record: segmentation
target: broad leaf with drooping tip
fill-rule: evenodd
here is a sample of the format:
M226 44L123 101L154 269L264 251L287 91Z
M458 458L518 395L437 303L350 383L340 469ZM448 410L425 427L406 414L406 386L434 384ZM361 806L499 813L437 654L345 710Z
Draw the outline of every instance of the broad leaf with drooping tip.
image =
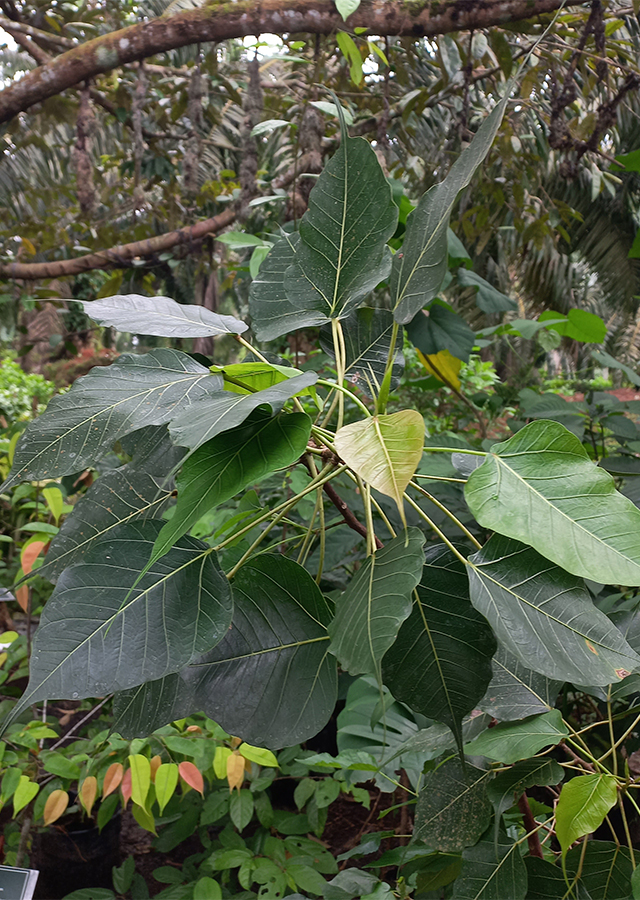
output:
M113 702L114 731L120 734L127 740L146 737L157 729L177 719L184 718L197 711L192 688L181 677L179 673L174 673L157 680L149 681L128 690L116 692Z
M572 574L607 584L640 585L640 510L629 500L617 491L612 477L591 460L578 438L557 422L541 420L532 422L507 441L493 445L483 464L470 475L465 488L465 497L470 509L481 526L525 543Z
M185 337L216 336L222 334L241 334L249 328L245 323L231 316L218 314L202 306L193 304L180 304L170 298L162 296L148 297L136 294L118 295L91 301L80 300L87 316L103 325L116 327L117 331L174 338Z
M123 354L110 367L94 367L90 373L74 382L69 392L54 397L43 414L30 423L17 445L11 473L0 489L4 491L21 481L51 479L78 472L98 461L122 437L147 426L164 424L196 400L222 390L223 378L214 375L186 354L174 350L160 348L143 355Z
M569 732L563 721L560 710L554 709L547 713L530 717L521 721L498 723L494 728L488 729L465 747L465 752L472 756L483 756L506 764L510 764L534 755L544 748L558 744Z
M495 534L481 550L469 558L470 597L473 604L487 619L500 643L528 668L559 681L605 685L619 681L640 667L640 659L608 617L594 605L583 581L556 566L524 544Z
M458 746L462 747L462 720L480 701L492 677L491 659L496 649L496 641L485 619L472 606L469 599L468 579L465 567L445 545L437 545L428 549L421 579L411 614L402 625L394 643L384 656L382 664L382 679L397 700L404 702L414 711L448 725L454 733Z
M399 535L366 559L343 593L336 601L336 614L328 629L331 639L331 651L350 674L379 674L382 657L395 640L402 623L411 612L412 593L421 578L424 559L424 535L418 528L409 528L406 534Z
M381 493L394 499L397 504L402 520L405 521L403 495L422 457L424 441L424 420L417 410L402 410L393 414L374 416L342 427L336 432L335 445L337 453L363 480Z
M435 300L427 310L419 311L411 321L405 325L407 335L412 344L424 355L428 357L445 350L458 359L467 362L475 344L475 334L462 317L455 313L447 306Z
M95 697L122 690L175 673L226 636L232 614L231 588L209 547L187 536L160 561L155 564L134 589L134 582L148 560L161 523L150 521L122 526L107 539L94 544L82 562L65 570L46 606L33 642L29 683L22 698L11 714L13 719L31 704L43 699Z
M564 857L574 841L596 830L603 821L605 816L617 801L617 782L614 776L608 773L599 773L577 776L564 784L556 808L556 835Z
M316 734L324 725L334 709L337 691L337 667L335 659L329 652L329 636L326 629L330 618L328 605L311 576L295 562L281 555L261 555L253 558L239 570L233 582L234 612L232 625L221 642L211 651L191 665L181 674L194 689L196 705L226 730L251 744L275 749L296 744Z

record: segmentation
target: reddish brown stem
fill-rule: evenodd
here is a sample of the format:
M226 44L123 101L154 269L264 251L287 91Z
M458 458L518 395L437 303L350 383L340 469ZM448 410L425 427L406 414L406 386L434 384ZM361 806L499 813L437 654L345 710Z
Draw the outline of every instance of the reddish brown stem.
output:
M538 825L535 820L529 805L528 798L525 791L519 798L517 806L523 815L523 822L527 835L527 839L530 855L542 859L544 856L539 836Z

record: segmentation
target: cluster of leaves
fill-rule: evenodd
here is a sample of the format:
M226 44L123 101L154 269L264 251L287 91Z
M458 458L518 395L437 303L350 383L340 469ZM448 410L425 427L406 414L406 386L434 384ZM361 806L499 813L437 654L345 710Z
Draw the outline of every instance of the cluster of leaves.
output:
M4 357L0 365L0 423L4 429L30 419L42 412L51 398L56 392L56 386L37 373L26 374L14 360L8 357Z

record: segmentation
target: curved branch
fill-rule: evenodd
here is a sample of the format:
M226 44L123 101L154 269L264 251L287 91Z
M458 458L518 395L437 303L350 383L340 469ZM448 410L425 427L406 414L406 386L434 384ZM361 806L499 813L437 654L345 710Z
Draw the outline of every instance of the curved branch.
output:
M69 50L0 91L0 123L8 121L18 113L81 82L126 64L170 50L200 42L215 42L263 33L283 34L300 32L326 34L339 30L344 24L332 0L220 0L206 7L147 21L101 36ZM349 17L348 28L363 27L378 35L399 35L417 38L470 29L479 29L530 18L557 10L562 4L562 0L444 0L435 4L429 0L363 0L358 10ZM568 0L566 7L581 6L583 0Z

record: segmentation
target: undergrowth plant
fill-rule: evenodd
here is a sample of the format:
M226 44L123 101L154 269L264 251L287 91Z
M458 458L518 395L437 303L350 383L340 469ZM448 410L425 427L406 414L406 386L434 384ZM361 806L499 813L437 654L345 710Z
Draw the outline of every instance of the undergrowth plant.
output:
M508 100L497 104L443 182L428 190L408 218L402 247L390 252L399 212L372 147L342 130L341 145L317 181L298 231L284 234L265 258L252 284L250 307L254 335L264 343L299 329L320 328L320 345L335 359L335 380L283 366L246 339L244 322L160 297L118 296L83 304L92 319L120 330L178 338L231 333L248 352L243 363L209 369L185 353L166 348L120 357L111 367L96 369L51 403L20 439L4 492L21 482L55 480L91 467L118 442L131 461L99 478L68 516L37 573L56 583L34 640L29 684L10 721L45 699L115 695L116 730L128 738L145 736L166 723L200 710L246 743L275 750L305 741L324 727L336 704L338 667L379 685L382 722L387 694L429 723L386 759L356 748L327 766L394 777L389 765L401 753L423 753L430 761L408 797L416 802L413 841L423 866L417 892L447 888L455 898L602 896L602 879L640 895L631 829L639 814L636 784L622 750L635 739L640 666L640 511L560 420L536 417L503 443L470 446L465 437L425 437L423 417L415 408L387 413L388 398L402 374L402 330L438 376L452 359L468 360L476 335L438 295L447 273L449 215L491 145ZM362 562L345 586L332 590L325 566L330 544L350 534L363 543ZM271 472L293 468L304 475L280 502L264 507L251 489ZM208 511L250 493L209 544L188 533ZM638 464L630 420L616 471Z

